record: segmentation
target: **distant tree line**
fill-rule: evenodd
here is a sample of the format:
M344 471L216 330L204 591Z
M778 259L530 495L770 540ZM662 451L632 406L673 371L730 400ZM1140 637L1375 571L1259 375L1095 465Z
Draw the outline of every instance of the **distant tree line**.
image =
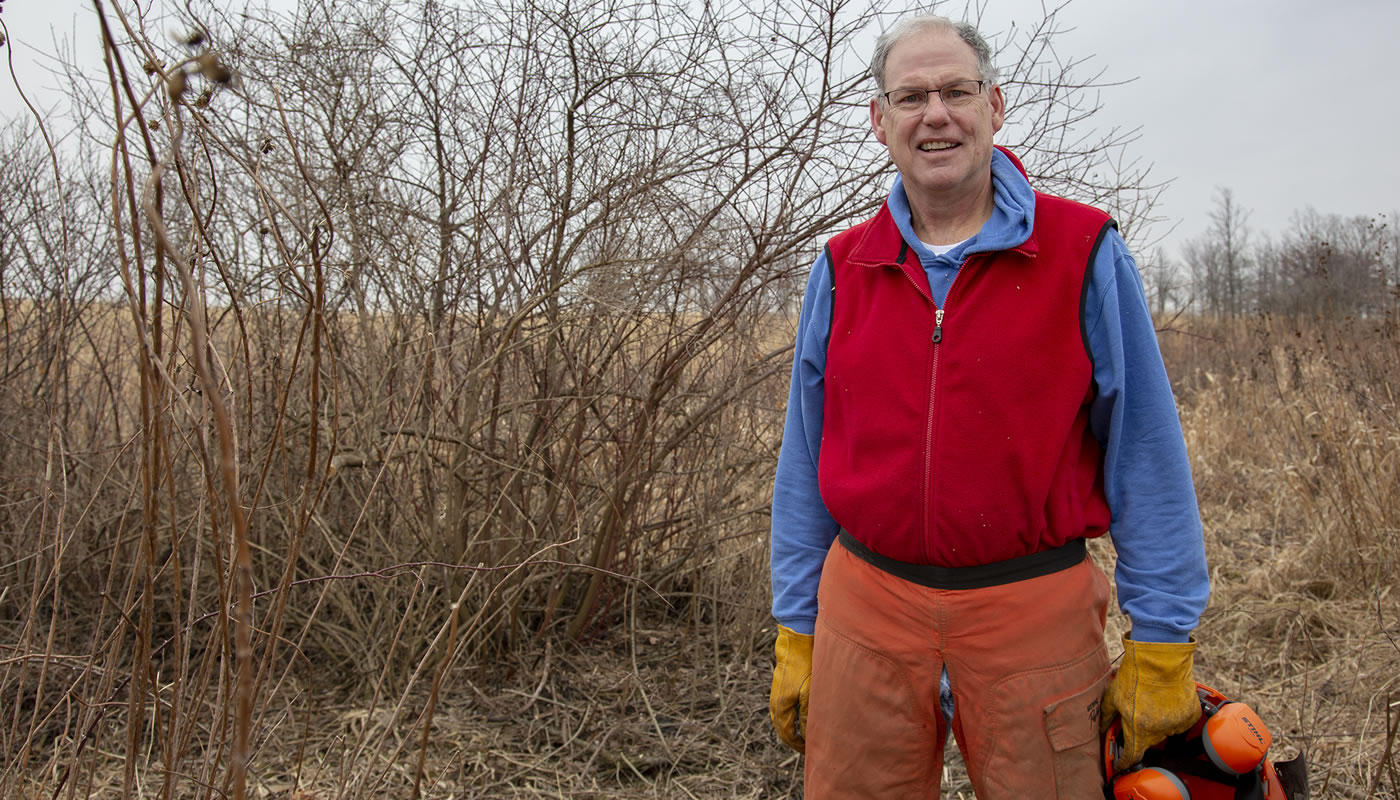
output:
M1372 318L1400 309L1400 234L1394 213L1369 216L1342 216L1308 208L1293 214L1291 227L1277 238L1256 235L1248 223L1249 215L1229 189L1219 189L1206 231L1185 243L1179 263L1159 251L1142 265L1151 301L1158 313L1179 310L1226 318L1258 313Z

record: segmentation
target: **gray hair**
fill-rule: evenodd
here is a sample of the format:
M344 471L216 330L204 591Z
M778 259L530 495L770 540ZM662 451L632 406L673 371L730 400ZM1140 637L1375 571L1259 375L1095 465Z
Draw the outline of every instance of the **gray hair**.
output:
M896 44L913 35L935 28L953 31L974 51L978 62L979 77L989 85L995 85L997 81L997 69L993 66L990 46L974 25L966 22L956 22L946 17L934 15L918 15L902 19L878 37L870 63L870 73L875 79L881 93L886 92L885 75L886 62L890 52Z

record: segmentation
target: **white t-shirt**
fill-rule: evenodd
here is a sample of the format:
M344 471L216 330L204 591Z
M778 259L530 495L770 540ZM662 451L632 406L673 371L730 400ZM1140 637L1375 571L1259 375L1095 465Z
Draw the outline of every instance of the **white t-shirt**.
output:
M920 240L922 244L936 255L941 256L962 245L968 240L966 239L956 243L941 245L932 244L928 242Z

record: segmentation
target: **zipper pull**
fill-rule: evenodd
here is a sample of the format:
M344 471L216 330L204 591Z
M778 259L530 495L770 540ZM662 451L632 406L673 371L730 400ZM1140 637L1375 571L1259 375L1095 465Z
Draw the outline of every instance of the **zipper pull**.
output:
M945 313L943 309L937 309L935 315L935 329L932 336L932 342L936 344L940 342L943 338L942 325L943 318Z

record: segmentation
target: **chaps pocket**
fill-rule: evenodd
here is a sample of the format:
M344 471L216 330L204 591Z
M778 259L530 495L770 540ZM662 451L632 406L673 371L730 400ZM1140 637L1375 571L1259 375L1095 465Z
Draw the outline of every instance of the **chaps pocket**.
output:
M1101 699L1111 679L1111 669L1104 668L1086 688L1048 704L1044 710L1045 730L1052 748L1057 797L1063 800L1070 798L1096 798L1101 796L1103 782L1100 734ZM1086 794L1087 787L1099 787L1098 792Z

